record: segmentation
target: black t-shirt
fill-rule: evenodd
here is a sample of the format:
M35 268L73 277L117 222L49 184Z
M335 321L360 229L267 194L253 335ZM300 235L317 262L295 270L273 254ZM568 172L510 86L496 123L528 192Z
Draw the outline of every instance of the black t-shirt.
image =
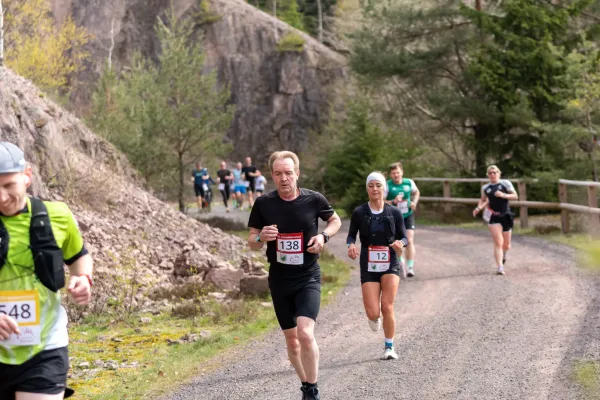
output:
M245 166L242 168L242 172L243 174L244 172L246 181L253 183L255 178L255 177L249 175L250 172L255 173L256 173L257 169L255 166Z
M489 202L489 206L496 214L503 215L510 211L509 202L508 200L495 196L495 191L500 191L504 193L515 193L514 187L510 181L502 179L504 180L500 180L495 184L489 183L485 184L482 188L482 193L487 196Z
M220 183L223 183L226 184L230 182L225 179L225 178L231 175L231 174L230 170L226 169L222 169L217 171L217 175L220 179Z
M318 254L309 253L306 246L310 239L318 234L318 217L327 222L335 212L323 195L317 192L306 189L300 189L300 195L292 201L286 201L280 198L277 190L256 199L249 218L248 227L258 229L271 225L276 225L280 234L302 234L302 250L303 263L299 265L294 265L278 262L286 255L282 252L278 252L278 245L285 247L280 250L286 250L285 243L293 250L296 246L290 246L290 242L285 242L278 240L267 242L266 254L270 265L270 280L272 290L276 290L277 284L282 284L284 290L291 289L306 282L312 278L320 274L319 267L317 262Z

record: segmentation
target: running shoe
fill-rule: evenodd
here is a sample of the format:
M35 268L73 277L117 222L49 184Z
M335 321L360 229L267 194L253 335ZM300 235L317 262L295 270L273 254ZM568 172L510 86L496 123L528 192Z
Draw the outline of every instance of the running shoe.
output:
M384 360L388 360L392 359L397 360L398 358L398 356L393 347L387 347L386 345L384 352L383 358Z
M302 400L306 400L306 390L307 390L305 386L303 384L300 389L302 393Z
M408 269L407 276L410 277L414 277L415 275L414 268L413 266L409 266Z
M505 265L506 261L506 255L507 254L503 253L502 265Z
M499 267L497 271L497 274L500 275L505 275L505 272L503 267Z
M381 318L377 318L376 320L368 320L369 326L370 327L372 331L377 332L380 330L381 326Z
M303 395L305 400L320 400L320 398L319 391L317 387L313 387L309 388L306 388Z

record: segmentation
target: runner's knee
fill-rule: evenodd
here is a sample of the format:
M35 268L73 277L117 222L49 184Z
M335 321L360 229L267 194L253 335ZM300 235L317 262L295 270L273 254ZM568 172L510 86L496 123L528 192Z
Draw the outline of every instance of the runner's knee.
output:
M394 304L391 302L382 302L381 307L381 311L384 317L388 317L393 316L394 312Z
M371 320L375 320L380 317L380 309L373 307L366 307L365 309L367 316L368 319Z
M298 327L298 340L302 348L303 347L310 347L312 344L314 340L314 334L311 328L302 328Z
M301 346L297 336L294 336L290 338L286 338L286 343L289 354L290 353L295 356L299 356L300 354Z

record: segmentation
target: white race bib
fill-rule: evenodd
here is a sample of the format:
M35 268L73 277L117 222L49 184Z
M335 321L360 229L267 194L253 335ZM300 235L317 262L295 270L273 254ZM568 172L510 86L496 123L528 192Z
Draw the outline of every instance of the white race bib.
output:
M0 341L0 345L23 346L37 345L41 343L41 334L39 296L37 290L27 290L25 291L0 291L0 312L9 316L17 322L20 331L20 335L13 334L6 340Z
M386 246L368 246L368 272L382 272L387 271L390 267L390 248Z
M284 234L278 234L277 241L277 260L279 263L291 265L302 265L304 262L303 233L286 233Z
M484 221L485 221L489 223L492 215L492 210L486 207L483 212L483 217Z
M220 183L218 187L219 191L224 191L225 189L225 185L224 183Z
M208 191L208 186L207 184L203 184L202 187L202 188L204 191Z
M403 201L399 203L398 202L398 207L401 213L404 214L408 213L409 212L409 208L408 203L407 201Z

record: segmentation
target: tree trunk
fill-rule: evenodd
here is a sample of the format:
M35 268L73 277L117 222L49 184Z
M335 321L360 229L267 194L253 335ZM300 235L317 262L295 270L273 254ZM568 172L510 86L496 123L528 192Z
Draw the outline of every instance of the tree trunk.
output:
M4 12L3 7L2 0L0 0L0 67L3 67L4 59Z
M276 0L272 0L273 4L273 14L274 18L277 18L277 4ZM276 41L278 41L278 30L276 22L274 20L274 36Z
M588 110L587 115L587 119L588 129L590 133L591 149L589 153L589 159L591 164L592 170L593 180L597 182L598 180L598 175L595 160L595 152L596 144L594 138L594 130L592 124L590 112Z
M321 44L323 41L323 19L322 8L322 4L321 0L317 0L318 16L318 40Z
M474 128L474 135L475 143L474 147L476 168L476 175L481 176L485 174L487 166L486 163L486 155L487 153L486 148L487 130L484 126L477 124Z
M184 170L183 153L180 152L178 155L179 180L178 197L179 208L180 212L185 213L184 189Z

